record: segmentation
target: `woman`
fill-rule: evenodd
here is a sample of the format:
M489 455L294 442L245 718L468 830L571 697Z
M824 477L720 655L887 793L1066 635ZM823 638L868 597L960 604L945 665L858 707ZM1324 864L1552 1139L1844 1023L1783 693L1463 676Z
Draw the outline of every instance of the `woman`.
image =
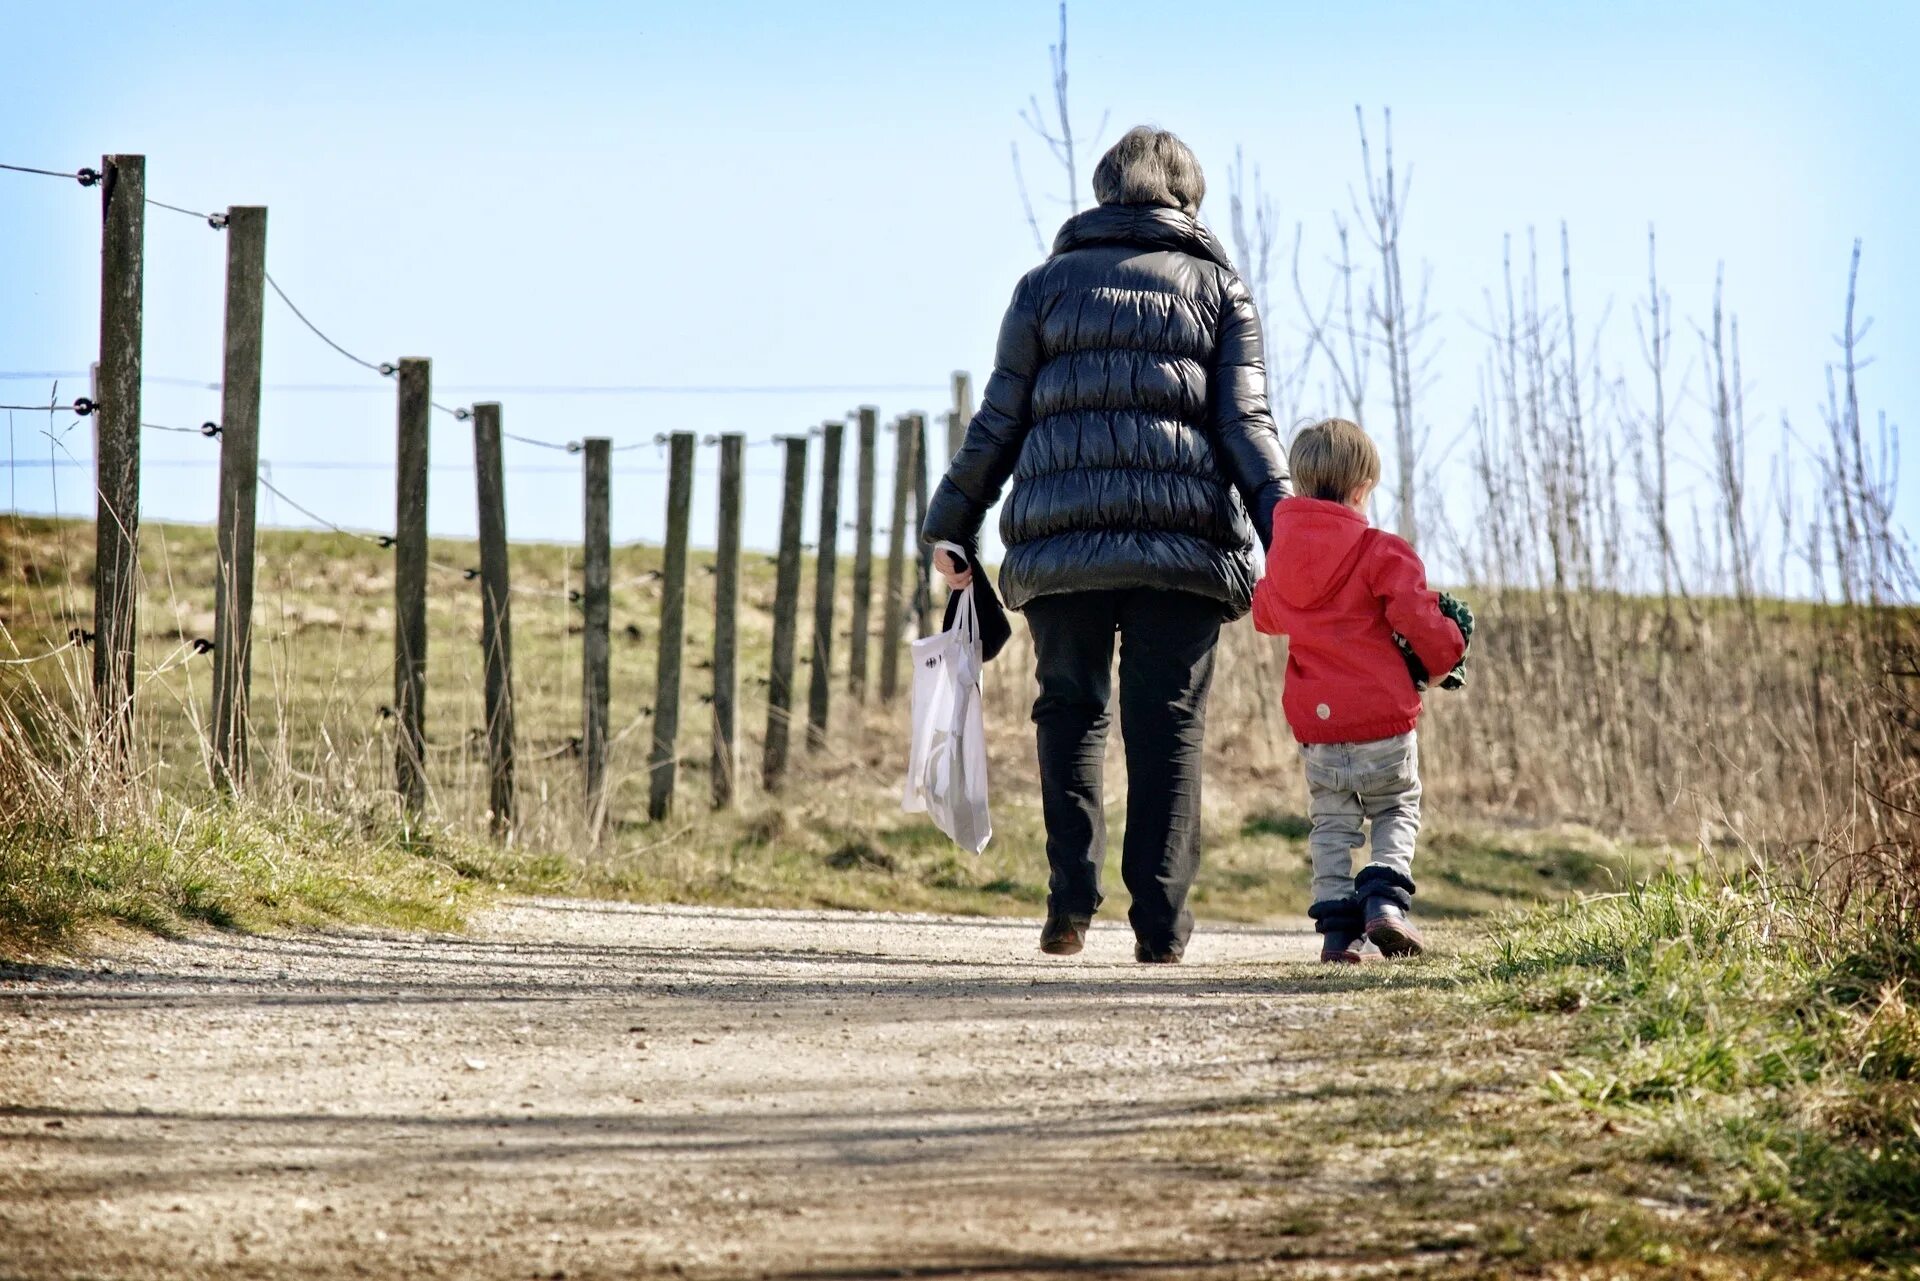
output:
M1194 153L1171 133L1138 126L1100 160L1092 179L1099 204L1064 223L1049 259L1020 280L1000 330L994 372L964 442L930 502L923 535L974 549L985 513L1014 482L1000 525L1007 551L1000 582L1007 606L1025 612L1036 649L1040 693L1034 707L1051 883L1041 949L1055 955L1078 954L1100 900L1099 877L1105 851L1102 773L1115 634L1120 638L1120 714L1130 779L1122 867L1140 962L1178 962L1193 925L1185 900L1198 863L1204 713L1220 626L1247 613L1257 572L1254 540L1268 541L1273 506L1289 493L1285 461L1267 402L1260 324L1250 295L1216 238L1196 220L1206 185ZM967 586L971 570L941 552L935 560L950 587Z

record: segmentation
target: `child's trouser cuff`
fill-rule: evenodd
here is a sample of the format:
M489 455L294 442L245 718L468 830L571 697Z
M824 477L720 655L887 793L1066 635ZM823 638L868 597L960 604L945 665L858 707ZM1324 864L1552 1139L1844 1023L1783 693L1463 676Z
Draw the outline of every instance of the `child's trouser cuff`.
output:
M1364 925L1363 903L1358 897L1350 895L1342 898L1318 901L1309 907L1308 914L1316 923L1316 930L1323 935L1340 933L1355 934L1362 932Z
M1405 911L1410 910L1412 898L1415 892L1415 883L1409 876L1392 868L1379 864L1371 864L1361 870L1355 879L1355 897L1363 904L1370 900L1381 900Z

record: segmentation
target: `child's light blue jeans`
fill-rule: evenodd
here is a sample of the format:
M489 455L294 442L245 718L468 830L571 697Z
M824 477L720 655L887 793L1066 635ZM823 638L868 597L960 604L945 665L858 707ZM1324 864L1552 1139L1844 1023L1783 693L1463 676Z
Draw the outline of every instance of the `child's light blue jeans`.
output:
M1420 822L1421 783L1419 778L1417 730L1393 738L1357 743L1301 744L1309 790L1310 850L1313 871L1312 896L1315 903L1346 899L1356 893L1352 851L1367 843L1362 824L1371 821L1372 864L1391 871L1390 881L1405 880L1411 887L1411 869Z

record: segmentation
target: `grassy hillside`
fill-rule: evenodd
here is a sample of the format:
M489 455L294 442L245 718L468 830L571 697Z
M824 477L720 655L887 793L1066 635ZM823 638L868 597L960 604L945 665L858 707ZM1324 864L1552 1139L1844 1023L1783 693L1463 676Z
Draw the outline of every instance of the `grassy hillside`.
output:
M869 704L855 705L846 688L850 564L841 572L841 630L835 641L833 734L818 754L796 744L793 777L777 798L759 788L773 589L772 558L750 553L743 588L741 804L721 814L709 808L711 557L696 555L690 581L678 796L670 822L648 823L645 805L657 647L659 548L632 545L614 551L610 829L598 849L588 843L576 743L581 717L577 548L527 544L511 548L521 824L508 848L487 842L478 586L461 572L477 560L471 543L433 544L427 710L431 796L425 827L403 826L392 793L392 552L343 534L267 530L260 538L254 690L255 789L242 806L217 801L205 756L211 662L190 644L213 633L214 542L207 528L151 525L143 529L138 775L128 788L104 779L59 791L99 802L6 856L30 864L5 877L5 927L17 938L52 938L94 914L158 925L174 918L270 922L324 915L449 922L475 887L530 887L682 901L1035 913L1045 894L1043 839L1031 756L1031 660L1022 640L989 669L988 700L996 838L985 856L969 857L898 805L908 705L878 703L878 636ZM1236 627L1223 654L1207 799L1208 858L1195 897L1202 915L1245 920L1303 911L1307 879L1303 789L1277 708L1279 657L1272 643ZM1654 845L1624 846L1580 825L1511 826L1455 809L1444 786L1435 788L1421 907L1434 918L1470 917L1510 901L1613 886L1630 863L1666 863L1672 854ZM0 621L19 655L40 654L91 623L90 526L12 517L0 523ZM47 755L86 689L88 654L76 648L49 661L4 669L9 701ZM240 850L273 851L266 864L311 863L309 873L259 888ZM1109 763L1116 800L1125 774L1116 733ZM100 805L119 806L121 822L93 822ZM1110 817L1116 849L1125 817L1116 804ZM802 618L800 651L810 651L811 619Z

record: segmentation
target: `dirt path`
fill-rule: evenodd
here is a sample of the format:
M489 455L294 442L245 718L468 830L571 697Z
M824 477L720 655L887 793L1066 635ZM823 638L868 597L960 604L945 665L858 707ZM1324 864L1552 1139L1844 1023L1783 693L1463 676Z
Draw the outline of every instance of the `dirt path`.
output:
M1333 1019L1368 999L1320 979L1306 930L1205 928L1183 967L1136 966L1124 924L1104 924L1077 961L1039 957L1034 922L660 908L535 900L492 912L470 938L427 938L361 934L139 943L88 969L39 972L0 984L0 1277L182 1277L1045 1276L1242 1276L1284 1271L1251 1243L1262 1209L1246 1189L1191 1161L1142 1158L1157 1138L1256 1100L1324 1083L1352 1066L1330 1051Z

